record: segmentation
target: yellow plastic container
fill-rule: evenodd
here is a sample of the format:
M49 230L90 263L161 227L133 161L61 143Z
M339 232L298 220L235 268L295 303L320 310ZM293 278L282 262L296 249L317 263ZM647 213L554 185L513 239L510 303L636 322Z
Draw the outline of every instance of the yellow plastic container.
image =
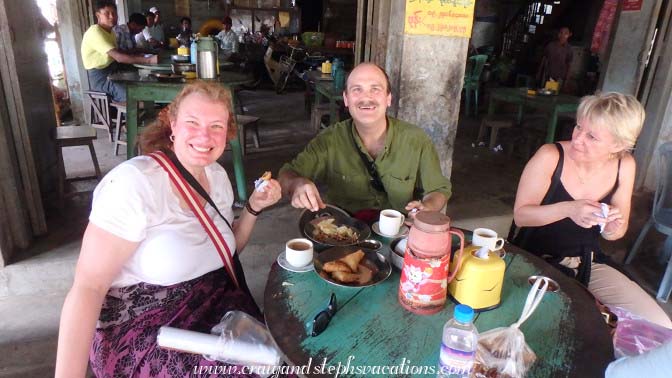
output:
M497 307L500 303L506 265L503 259L496 252L488 251L488 258L480 258L476 256L476 252L480 247L471 245L464 248L463 257L463 262L456 276L448 285L448 290L452 297L461 304L467 304L475 310L489 309Z
M180 55L190 55L190 53L189 48L185 47L181 47L177 48L177 54Z
M545 85L545 89L551 90L552 91L556 93L558 93L559 89L559 83L560 82L548 80Z
M325 74L330 74L332 71L332 66L331 62L327 60L328 61L323 62L321 68L322 73Z

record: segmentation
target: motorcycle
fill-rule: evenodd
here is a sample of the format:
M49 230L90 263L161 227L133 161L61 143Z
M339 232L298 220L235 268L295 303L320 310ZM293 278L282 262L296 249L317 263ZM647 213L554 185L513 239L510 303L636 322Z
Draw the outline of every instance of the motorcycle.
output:
M289 54L283 53L278 54L273 45L269 45L264 57L264 62L277 94L283 93L291 76L295 76L302 79L304 72L315 68L321 65L327 58L321 55L310 55L302 48L293 46L288 44Z

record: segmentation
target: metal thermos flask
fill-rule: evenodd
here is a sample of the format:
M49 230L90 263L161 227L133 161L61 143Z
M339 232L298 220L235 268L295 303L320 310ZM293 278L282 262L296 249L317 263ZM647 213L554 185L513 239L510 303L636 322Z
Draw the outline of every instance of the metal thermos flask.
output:
M197 45L197 61L196 66L197 74L200 79L215 79L217 76L217 66L218 46L214 38L210 37L201 37L196 41Z

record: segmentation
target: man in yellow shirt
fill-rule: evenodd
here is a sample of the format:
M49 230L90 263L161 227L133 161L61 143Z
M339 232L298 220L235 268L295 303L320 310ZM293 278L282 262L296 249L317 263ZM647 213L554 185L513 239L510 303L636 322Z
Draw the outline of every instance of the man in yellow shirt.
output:
M117 63L132 64L136 63L147 64L157 64L157 56L133 55L125 53L117 48L115 35L112 29L117 23L117 10L115 2L110 0L99 0L96 4L95 13L97 20L97 24L91 26L84 34L81 47L81 53L84 66L88 73L90 88L94 90L104 92L110 95L115 102L125 103L126 99L126 90L121 84L108 80L108 75L117 71L118 67Z

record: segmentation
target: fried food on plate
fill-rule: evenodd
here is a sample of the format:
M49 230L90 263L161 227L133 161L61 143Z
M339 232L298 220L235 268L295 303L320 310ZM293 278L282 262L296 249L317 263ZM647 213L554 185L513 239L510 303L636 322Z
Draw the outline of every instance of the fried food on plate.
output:
M325 263L323 266L323 270L330 273L337 272L346 272L351 273L352 271L349 266L345 263L339 260L333 260L335 261L330 261Z
M345 272L341 271L337 271L330 274L333 276L331 277L343 283L354 283L359 281L360 279L360 275L355 273Z
M372 278L372 273L370 269L366 267L361 263L365 256L365 254L361 249L335 260L324 263L321 273L328 272L333 280L343 283L350 283L367 284Z
M358 250L355 252L347 255L339 260L346 264L349 267L351 272L357 272L359 264L364 257L364 253L362 250Z
M339 241L344 241L349 243L353 243L357 241L359 237L358 233L353 228L346 225L341 225L339 226L335 224L335 219L330 217L321 221L314 225L313 236L319 241L324 241L327 239L333 239Z

